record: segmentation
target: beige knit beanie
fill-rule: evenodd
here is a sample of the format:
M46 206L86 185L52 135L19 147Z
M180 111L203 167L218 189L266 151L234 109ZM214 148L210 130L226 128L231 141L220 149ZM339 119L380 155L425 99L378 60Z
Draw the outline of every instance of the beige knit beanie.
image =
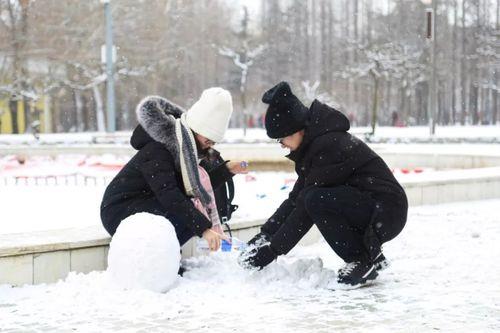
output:
M229 121L233 110L231 94L226 90L218 87L215 87L204 90L200 98L188 111L186 117L187 125L195 132L215 142L219 142L223 140L224 135L228 127Z

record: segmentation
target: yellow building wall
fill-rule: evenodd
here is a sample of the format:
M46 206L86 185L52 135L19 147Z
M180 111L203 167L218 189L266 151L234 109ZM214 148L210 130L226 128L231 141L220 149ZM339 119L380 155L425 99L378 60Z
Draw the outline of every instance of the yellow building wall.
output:
M12 126L11 115L10 111L8 107L8 100L0 100L0 123L1 121L0 128L0 132L1 134L5 134L12 133Z
M35 108L39 111L38 115L38 119L40 122L40 133L46 133L45 122L45 111L44 113L45 105L45 97L41 97L43 98L39 98L35 103Z
M24 133L26 128L25 123L24 109L24 105L23 101L17 101L18 107L17 117L18 123L18 127L19 133Z
M9 99L5 99L0 101L0 109L1 113L0 120L1 121L0 128L0 134L13 134L12 117L12 113L9 108ZM44 110L45 105L44 100L44 96L31 105L33 106L32 111L35 107L39 111L37 116L34 112L32 120L37 120L36 116L40 122L40 132L45 133ZM18 101L18 106L17 121L18 125L19 133L24 133L26 128L25 119L24 109L24 105L23 101Z

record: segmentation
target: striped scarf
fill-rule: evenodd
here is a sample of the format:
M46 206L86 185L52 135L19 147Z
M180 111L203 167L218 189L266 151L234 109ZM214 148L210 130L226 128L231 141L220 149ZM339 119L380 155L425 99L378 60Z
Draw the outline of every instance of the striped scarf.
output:
M184 112L180 118L175 119L175 129L177 144L179 155L179 163L184 187L187 195L198 198L205 207L211 202L211 198L201 184L198 168L199 161L198 160L197 148L195 138L191 130L187 125L186 120L186 115Z

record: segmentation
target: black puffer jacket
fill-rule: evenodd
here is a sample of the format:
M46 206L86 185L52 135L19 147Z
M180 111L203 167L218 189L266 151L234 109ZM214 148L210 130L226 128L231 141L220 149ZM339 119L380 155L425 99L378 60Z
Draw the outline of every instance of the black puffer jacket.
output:
M363 142L347 132L350 127L349 120L340 112L316 100L311 104L309 123L305 129L303 141L298 149L290 153L287 157L294 161L298 179L289 196L265 224L262 228L263 232L273 236L271 243L272 248L279 254L285 254L290 251L312 226L311 220L307 217L303 201L304 193L311 187L332 187L340 185L348 185L367 193L376 201L385 203L396 209L407 210L407 199L403 189L383 160Z
M108 232L113 235L120 222L127 217L139 211L145 211L141 208L145 203L157 200L162 208L158 213L165 216L172 215L184 222L186 226L199 236L207 229L211 227L211 222L195 208L191 200L185 193L180 172L176 166L175 157L177 150L175 142L175 125L173 120L167 121L152 117L152 118L142 122L149 125L145 130L140 124L135 129L131 138L131 145L138 151L110 183L105 191L101 206L101 217L103 224ZM184 112L181 108L162 98L153 96L143 100L138 107L138 117L148 117L158 112L163 112L178 118ZM208 171L214 189L233 176L224 164ZM156 138L162 142L155 141L152 137Z

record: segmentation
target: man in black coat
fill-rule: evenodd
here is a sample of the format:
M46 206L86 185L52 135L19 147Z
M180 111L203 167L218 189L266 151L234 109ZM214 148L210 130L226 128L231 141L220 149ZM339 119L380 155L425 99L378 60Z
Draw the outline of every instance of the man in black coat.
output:
M200 159L205 157L215 142L220 141L227 127L232 110L231 95L221 88L206 89L198 102L187 112L173 103L159 96L150 96L142 100L137 107L137 115L140 124L136 127L131 138L131 145L138 151L112 181L105 191L101 206L101 217L103 225L110 235L114 235L121 221L136 213L145 212L166 217L174 226L180 246L196 235L205 238L212 250L218 249L223 236L211 230L212 222L196 208L191 199L197 197L203 202L207 200L203 187L199 184L198 165ZM225 162L207 170L214 190L221 186L235 174L247 172L238 162Z
M383 160L362 141L348 133L350 126L349 120L340 112L316 100L307 109L293 93L286 82L281 82L263 95L262 101L269 105L266 115L265 124L268 136L275 139L291 151L287 157L294 161L298 179L289 196L261 228L261 232L250 241L251 246L240 257L240 262L244 267L261 269L281 255L287 254L311 228L314 223L331 247L347 264L338 271L338 282L349 285L360 285L376 278L377 271L385 267L387 262L381 250L382 244L396 237L402 230L406 222L408 205L405 192Z

